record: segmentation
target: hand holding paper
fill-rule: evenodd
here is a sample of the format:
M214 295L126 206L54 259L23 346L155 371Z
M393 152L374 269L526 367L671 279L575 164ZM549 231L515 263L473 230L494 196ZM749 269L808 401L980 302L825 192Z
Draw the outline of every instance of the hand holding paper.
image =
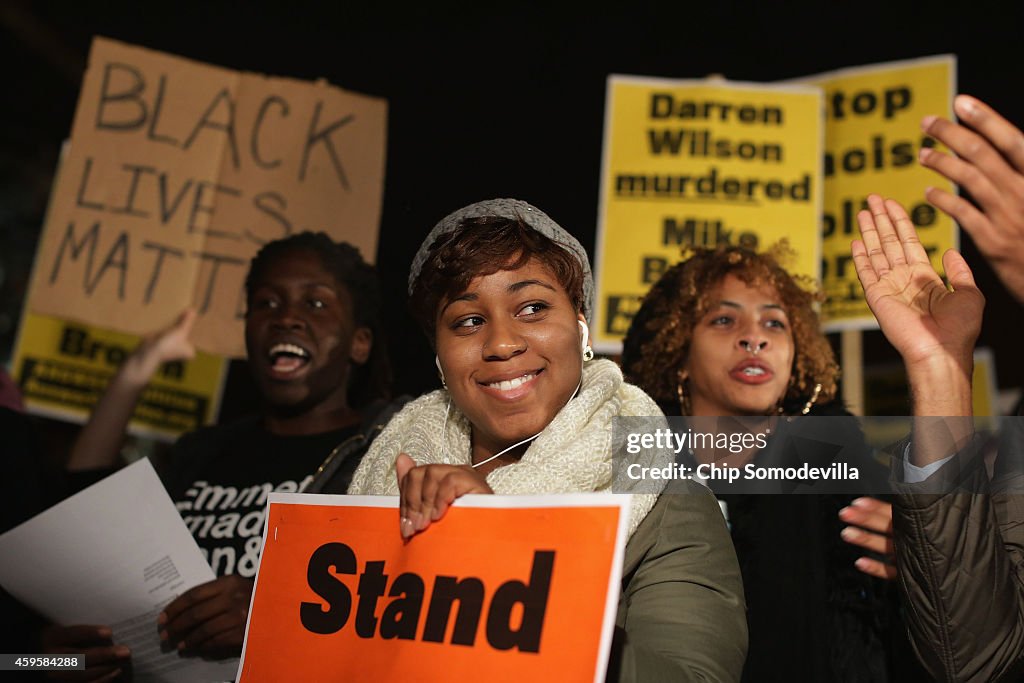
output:
M46 644L51 651L86 652L88 665L98 665L106 676L130 660L134 681L194 683L229 679L237 669L237 659L213 662L179 657L178 651L162 652L157 626L158 614L192 586L208 585L215 577L147 459L125 468L0 536L0 583L11 595L54 623L73 625L48 630ZM96 680L88 667L79 680Z
M49 673L50 677L56 680L79 681L101 681L114 679L122 675L130 666L131 651L127 646L113 644L113 632L108 626L89 625L65 626L51 625L42 630L41 649L43 653L56 655L77 653L85 655L86 671L54 671Z
M237 575L227 575L192 588L168 604L158 618L160 629L160 638L185 655L197 655L207 658L239 657L241 653L254 581Z

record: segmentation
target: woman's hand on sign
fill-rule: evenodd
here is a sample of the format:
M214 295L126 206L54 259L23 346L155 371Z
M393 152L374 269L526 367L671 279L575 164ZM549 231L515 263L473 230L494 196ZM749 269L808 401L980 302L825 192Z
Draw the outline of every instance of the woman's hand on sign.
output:
M998 276L1017 299L1024 305L1024 134L983 102L962 94L954 100L954 110L962 123L958 124L940 117L928 116L922 122L922 130L951 149L957 157L929 148L921 148L920 159L922 164L961 186L969 192L976 204L942 189L928 188L925 194L928 201L953 218L971 235L983 255L989 260Z
M466 494L494 494L483 475L471 467L438 464L418 465L406 453L400 453L396 461L396 468L400 493L400 532L404 539L424 530L432 523L441 519L455 499Z
M242 648L248 612L255 581L236 575L227 575L192 588L167 605L158 618L160 638L183 655L217 659L240 656Z
M902 356L909 372L939 360L950 360L970 375L974 343L980 331L984 297L977 288L971 271L962 256L954 250L947 250L943 256L943 264L952 292L932 266L909 217L901 205L893 200L884 200L878 195L868 195L869 210L857 214L862 239L852 242L852 254L858 276L864 288L866 300L886 337Z
M85 670L51 671L46 674L50 679L64 681L86 681L94 683L113 680L123 676L130 669L131 651L127 646L114 644L112 631L109 626L97 625L80 625L68 626L50 625L43 629L41 636L41 652L48 655L84 654L86 666Z
M859 570L869 575L888 580L894 579L897 572L894 562L895 549L893 544L892 505L869 497L855 499L851 505L840 510L839 516L842 521L855 526L847 526L842 530L841 535L844 541L885 557L885 562L869 557L860 557L855 564Z

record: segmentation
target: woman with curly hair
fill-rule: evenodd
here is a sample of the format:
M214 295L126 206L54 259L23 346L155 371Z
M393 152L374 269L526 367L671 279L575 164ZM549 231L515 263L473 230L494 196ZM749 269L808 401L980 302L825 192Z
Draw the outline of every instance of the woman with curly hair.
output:
M626 336L622 359L625 378L648 392L668 416L708 416L765 417L764 426L776 427L771 417L806 415L850 416L836 396L840 371L829 342L820 329L814 306L820 298L809 280L788 274L778 261L789 254L785 242L770 253L759 254L740 247L695 250L689 258L667 270L647 294ZM886 681L914 679L909 646L892 642L899 634L895 593L884 583L857 570L858 550L842 542L838 512L851 504L852 495L763 495L719 492L718 497L729 522L742 571L748 607L749 652L742 680ZM728 455L724 463L738 468L787 456L775 428L766 448ZM826 424L834 443L860 444L863 438L855 421L833 420ZM692 465L709 456L691 452Z
M648 293L625 339L622 365L627 376L651 395L668 415L736 415L807 414L816 403L826 404L835 398L839 369L828 341L821 332L813 305L818 299L808 279L789 275L779 264L775 254L758 254L743 248L733 247L715 250L697 249L692 257L669 269ZM706 353L733 351L742 367L705 367ZM780 257L786 253L785 243L775 249ZM735 386L725 380L731 377Z

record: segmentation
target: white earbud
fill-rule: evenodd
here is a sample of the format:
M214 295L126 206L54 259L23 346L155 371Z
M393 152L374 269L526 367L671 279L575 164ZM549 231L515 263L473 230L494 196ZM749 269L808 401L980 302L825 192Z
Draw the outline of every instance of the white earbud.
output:
M443 371L441 367L440 361L438 356L435 356L435 362L442 385L446 387L445 377Z
M585 321L579 320L577 321L582 329L583 337L581 345L582 355L584 361L589 361L594 358L594 354L593 350L589 344L589 328Z

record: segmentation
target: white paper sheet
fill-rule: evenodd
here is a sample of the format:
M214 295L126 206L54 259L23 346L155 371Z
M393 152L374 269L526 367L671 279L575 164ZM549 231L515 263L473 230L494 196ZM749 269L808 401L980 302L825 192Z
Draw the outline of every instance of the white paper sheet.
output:
M176 652L161 652L156 619L163 606L188 589L216 578L147 459L125 468L0 536L0 584L13 596L57 624L107 624L113 629L115 643L131 647L135 682L192 683L231 680L238 668L238 659L215 662L179 657Z

